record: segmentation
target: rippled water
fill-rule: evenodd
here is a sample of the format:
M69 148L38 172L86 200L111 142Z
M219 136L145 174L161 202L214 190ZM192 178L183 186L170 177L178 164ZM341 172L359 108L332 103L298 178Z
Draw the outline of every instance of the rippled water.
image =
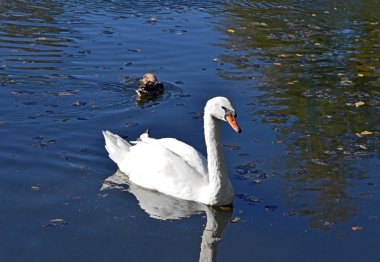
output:
M378 188L379 180L380 23L378 17L380 6L378 1L313 2L307 1L210 1L204 2L117 1L0 1L0 162L1 230L0 261L80 261L84 260L105 261L195 261L199 260L236 261L376 261L380 233ZM243 133L238 136L225 127L222 131L228 169L235 189L234 210L219 210L170 198L130 185L115 173L116 167L106 154L100 130L109 129L133 140L149 127L154 137L174 136L205 152L202 131L202 109L206 100L215 95L225 95L235 103ZM147 72L155 72L167 90L163 97L143 104L136 102L134 92L140 77Z

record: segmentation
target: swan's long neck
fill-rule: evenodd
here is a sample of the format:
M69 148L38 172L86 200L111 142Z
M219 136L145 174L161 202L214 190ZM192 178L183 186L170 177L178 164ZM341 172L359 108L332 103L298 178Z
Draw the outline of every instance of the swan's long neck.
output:
M220 131L220 125L221 121L218 120L206 111L205 110L204 121L205 142L207 148L207 152L209 183L210 203L208 204L215 205L226 205L232 202L233 195L233 191L231 183L227 173L227 170L225 165L221 142Z

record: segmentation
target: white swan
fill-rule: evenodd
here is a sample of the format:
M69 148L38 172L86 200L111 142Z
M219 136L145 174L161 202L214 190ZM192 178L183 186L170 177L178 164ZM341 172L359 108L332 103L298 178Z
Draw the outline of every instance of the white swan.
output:
M129 143L120 137L108 131L103 131L106 144L105 146L110 158L117 164L120 170L128 176L130 181L140 186L182 199L194 201L203 203L207 205L220 206L232 204L233 198L233 189L224 162L220 136L220 125L221 121L227 121L236 132L240 133L241 130L235 119L236 115L235 111L229 100L224 97L216 97L209 100L206 105L204 111L204 127L205 139L207 150L207 159L192 147L184 143L173 138L166 138L158 139L150 138L148 132L142 134L138 141L134 141Z

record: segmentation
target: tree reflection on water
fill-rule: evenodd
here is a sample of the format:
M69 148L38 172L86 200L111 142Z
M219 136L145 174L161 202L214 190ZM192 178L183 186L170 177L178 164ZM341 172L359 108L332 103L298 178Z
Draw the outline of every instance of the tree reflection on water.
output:
M259 98L259 105L252 110L254 118L261 117L263 121L272 125L278 133L279 142L283 143L287 151L287 170L284 178L287 184L286 201L291 211L287 215L308 216L311 227L327 229L334 225L341 224L356 215L361 201L372 196L371 191L373 187L374 171L379 164L378 157L379 140L380 64L380 25L376 14L380 13L380 6L374 2L364 1L360 4L355 1L349 1L339 6L332 3L309 3L303 2L291 5L285 1L274 3L248 1L241 5L234 5L231 9L233 16L225 18L225 24L220 28L228 35L224 46L230 51L222 56L220 60L233 66L228 70L218 72L222 78L254 82L252 89L264 92ZM366 179L368 181L364 186L359 182Z

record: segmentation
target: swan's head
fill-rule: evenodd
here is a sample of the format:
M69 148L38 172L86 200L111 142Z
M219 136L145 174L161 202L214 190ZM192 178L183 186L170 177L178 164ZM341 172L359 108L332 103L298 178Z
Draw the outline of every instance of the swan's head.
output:
M205 109L205 114L209 114L218 119L223 121L227 121L230 125L237 133L241 133L241 129L239 126L236 121L236 117L237 115L231 103L227 98L223 97L214 97L207 102Z

